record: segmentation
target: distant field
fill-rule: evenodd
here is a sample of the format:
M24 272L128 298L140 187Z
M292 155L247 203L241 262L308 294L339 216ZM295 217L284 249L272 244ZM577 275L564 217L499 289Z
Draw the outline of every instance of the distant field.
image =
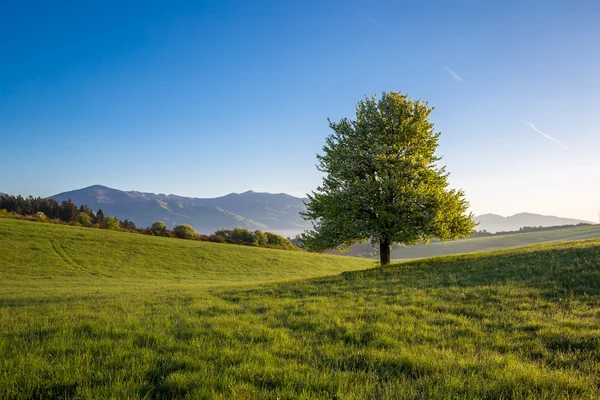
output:
M517 249L416 261L388 267L355 271L372 265L372 261L179 240L0 219L0 399L105 398L340 399L487 398L569 398L594 399L600 397L600 240L540 245Z
M409 259L415 259L439 256L496 250L547 242L562 241L581 240L595 238L600 238L600 225L595 225L591 226L582 226L535 232L503 235L454 241L448 242L445 244L437 242L426 245L419 245L397 248L392 251L392 259L399 261Z

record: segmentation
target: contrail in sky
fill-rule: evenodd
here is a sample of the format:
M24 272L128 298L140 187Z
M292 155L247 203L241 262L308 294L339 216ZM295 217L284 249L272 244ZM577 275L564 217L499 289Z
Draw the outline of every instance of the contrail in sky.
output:
M524 120L523 121L524 123L530 126L533 130L537 132L546 138L556 143L562 147L567 150L569 150L568 146L559 140L545 133L538 129L531 123Z
M462 82L463 81L461 77L451 69L449 67L445 67L446 71L452 75L452 77L458 81Z
M377 25L378 25L382 26L383 24L378 20L372 17L367 17L367 20Z

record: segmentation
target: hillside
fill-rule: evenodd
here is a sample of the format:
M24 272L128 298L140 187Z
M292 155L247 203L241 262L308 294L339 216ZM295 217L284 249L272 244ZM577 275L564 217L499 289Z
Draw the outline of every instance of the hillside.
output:
M179 282L190 282L204 287L229 284L240 284L298 279L339 273L343 271L368 267L372 265L371 261L360 259L346 260L342 257L224 244L182 240L95 229L56 225L0 218L0 280L5 284L0 287L0 294L12 291L25 282L25 287L30 288L33 282L43 287L49 282L53 292L64 286L69 291L82 284L86 289L91 285L125 285L152 282L156 284Z
M192 198L174 195L157 194L134 191L123 191L98 185L49 196L58 201L71 199L77 205L86 204L94 210L102 209L106 215L113 215L122 220L128 219L143 227L148 226L158 220L164 221L170 228L183 223L192 225L201 233L211 233L221 228L244 227L253 230L259 229L271 231L286 236L293 236L311 226L298 214L305 209L303 199L284 194L259 193L250 191L239 194L233 193L217 198Z
M409 246L394 244L392 248L392 258L397 261L466 253L490 251L517 247L540 243L600 238L600 225L585 225L583 226L575 226L559 227L547 230L509 234L503 234L495 236L470 238L457 241L450 241L446 243L434 242ZM353 246L349 251L342 253L334 249L328 254L343 255L354 257L365 257L378 259L378 249L367 242Z
M435 398L599 398L600 332L597 321L600 304L600 240L560 243L487 253L437 258L313 279L295 279L369 266L365 260L185 241L0 219L0 366L0 398L24 399L93 398L270 398L293 399L369 398L392 399Z
M468 239L444 243L436 242L425 245L423 244L404 247L395 247L392 251L392 258L396 260L422 258L439 256L496 250L548 242L600 238L600 225L587 226L569 227L553 230L503 235Z

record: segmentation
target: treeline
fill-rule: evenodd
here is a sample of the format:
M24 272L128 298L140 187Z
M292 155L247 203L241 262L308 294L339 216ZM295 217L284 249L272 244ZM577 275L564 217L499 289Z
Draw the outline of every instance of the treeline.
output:
M59 203L53 199L47 199L39 197L35 198L31 196L25 198L21 196L4 195L0 195L0 208L5 216L10 214L27 217L32 217L27 219L45 222L63 223L67 224L108 229L124 228L136 230L135 224L127 220L121 221L112 216L105 216L102 208L95 212L85 204L78 207L70 199Z
M207 241L213 242L263 247L293 250L300 250L300 248L294 245L289 239L271 232L265 232L258 230L252 232L245 228L221 229L210 235L198 234L192 226L187 224L178 225L171 230L167 229L166 225L163 221L158 221L153 223L149 229L152 235L160 236L173 237L184 239Z
M215 235L223 238L225 242L235 244L275 248L301 250L296 246L288 239L282 236L269 232L265 232L258 230L252 232L244 228L234 228L233 230L221 229L216 231Z
M167 228L166 224L161 221L154 222L150 227L137 228L133 221L122 221L113 216L106 216L101 208L96 213L86 205L77 206L71 199L59 203L53 199L16 196L0 194L0 217L7 217L41 222L63 224L93 228L116 230L141 234L184 239L264 247L294 250L299 250L288 238L272 233L259 230L252 232L244 228L236 228L232 230L221 229L211 235L198 234L192 226L185 224L175 226L172 230Z

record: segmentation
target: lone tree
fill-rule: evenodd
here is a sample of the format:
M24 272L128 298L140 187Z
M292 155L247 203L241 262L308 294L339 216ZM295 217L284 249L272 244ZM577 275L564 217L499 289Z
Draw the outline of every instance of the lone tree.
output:
M357 103L355 121L345 118L337 122L328 121L333 133L327 138L322 155L317 155L317 168L325 174L322 185L308 195L307 209L302 217L313 222L313 229L304 233L302 240L308 251L323 251L335 248L345 251L353 244L371 240L380 245L380 260L382 265L390 264L391 243L415 244L421 242L428 243L430 239L451 240L466 237L472 233L475 226L462 190L449 189L445 167L437 165L441 158L435 155L440 133L435 133L433 124L428 119L432 110L426 102L412 100L406 95L396 92L383 93L379 101L375 95Z

